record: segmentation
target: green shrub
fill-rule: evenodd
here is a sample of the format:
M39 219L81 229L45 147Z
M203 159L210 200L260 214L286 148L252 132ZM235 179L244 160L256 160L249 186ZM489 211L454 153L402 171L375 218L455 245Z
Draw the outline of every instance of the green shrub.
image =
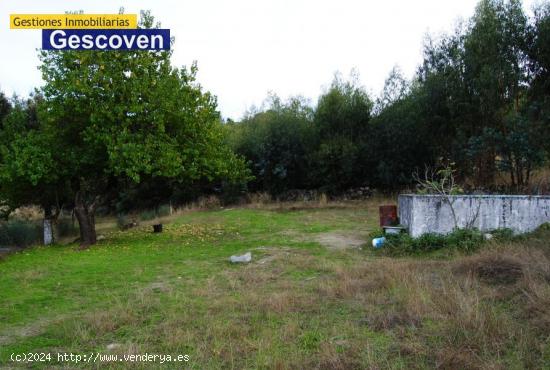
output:
M469 253L474 251L478 249L486 240L483 233L478 230L474 229L459 229L444 237L447 243L446 247Z
M527 239L532 240L536 239L547 240L550 235L550 223L544 223L539 226L535 229L527 233L514 235L511 229L507 229L492 233L495 239L499 241L522 241Z
M38 244L42 242L43 232L43 227L41 223L37 222L17 220L13 220L0 225L0 246L13 247L26 247L33 244Z
M514 234L512 230L508 228L504 228L506 229L500 229L490 232L494 239L500 241L510 241L516 238L518 236L514 235Z
M473 252L486 242L483 234L477 230L460 229L446 235L429 233L413 239L409 234L390 235L386 235L386 243L378 251L383 254L392 256L415 255L426 254L437 250L446 249L469 253Z

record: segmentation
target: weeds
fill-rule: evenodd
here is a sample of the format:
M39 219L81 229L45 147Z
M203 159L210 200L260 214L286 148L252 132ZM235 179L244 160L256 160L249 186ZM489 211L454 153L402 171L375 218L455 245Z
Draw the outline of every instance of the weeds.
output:
M386 235L386 241L382 248L378 250L380 254L391 256L421 255L444 249L450 251L454 251L466 253L471 253L480 248L486 241L484 235L480 232L476 230L460 229L446 235L428 233L416 238L414 238L404 233L396 235Z
M417 256L430 254L433 252L443 250L450 253L457 252L459 253L470 254L478 250L485 245L490 244L506 243L514 241L537 240L541 235L546 235L550 228L550 224L543 224L533 231L529 233L514 235L511 229L505 229L495 230L490 233L483 233L476 229L458 229L446 235L427 233L417 238L413 238L405 233L394 235L385 235L386 241L382 248L378 249L377 253L388 256ZM372 238L380 237L384 234L379 230L370 234Z

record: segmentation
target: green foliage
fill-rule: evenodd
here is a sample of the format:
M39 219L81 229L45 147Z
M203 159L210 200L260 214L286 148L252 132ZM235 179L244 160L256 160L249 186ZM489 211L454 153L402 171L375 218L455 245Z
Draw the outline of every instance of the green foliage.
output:
M338 193L348 188L368 185L385 190L394 190L413 185L412 173L427 166L435 167L441 157L455 163L457 181L467 178L474 180L474 186L491 187L499 171L507 172L514 191L526 191L534 170L548 163L550 142L550 6L545 3L536 6L533 18L528 19L519 0L480 0L473 17L459 26L453 33L425 41L423 63L409 82L396 66L390 73L379 97L374 101L360 84L355 73L347 81L338 74L313 107L300 97L283 101L272 95L261 109L250 111L240 123L221 122L215 97L203 90L196 80L197 66L174 68L170 62L171 52L42 51L40 55L44 86L28 101L9 101L0 94L0 208L4 217L12 208L29 203L41 204L45 208L73 202L80 193L87 208L93 209L98 195L103 196L104 204L119 212L155 208L162 203L192 201L205 194L215 194L228 202L238 200L247 190L280 193L292 189L317 189L329 193ZM158 27L151 15L145 11L140 28Z
M413 238L409 235L404 233L396 235L385 235L386 239L386 243L377 251L382 254L392 256L421 255L444 249L466 253L470 253L481 247L486 241L483 234L476 230L460 229L446 235L427 233L417 238Z
M316 184L322 191L332 193L344 190L355 185L362 185L360 179L365 177L358 175L360 157L359 148L357 144L345 137L341 136L336 136L322 142L314 155L314 162L320 164L316 167L313 167L312 174L317 181Z
M9 247L25 247L41 242L43 235L43 229L41 224L37 222L18 220L11 220L0 224L0 246Z
M229 141L236 152L242 155L249 161L254 178L249 185L250 190L265 190L275 193L294 188L304 188L308 186L310 167L308 156L314 145L315 134L312 122L312 110L301 98L293 98L286 102L282 102L277 96L270 96L265 104L266 108L263 112L251 112L242 122L226 124L229 135Z
M513 191L526 191L533 170L547 163L550 146L550 72L549 53L550 7L546 4L539 5L532 20L525 15L520 0L481 0L472 18L462 24L451 34L441 36L438 40L428 39L424 47L424 60L413 80L407 82L397 67L392 70L375 105L353 75L348 82L337 76L329 88L320 98L313 112L314 135L313 146L307 154L285 148L285 153L295 153L293 160L302 163L299 185L319 188L329 192L338 192L349 187L367 185L390 190L412 185L412 173L427 166L436 167L439 158L445 158L456 164L456 180L472 179L475 187L493 187L498 172L508 173ZM242 151L253 167L261 168L254 173L261 178L265 169L286 174L284 166L278 167L278 161ZM270 147L262 131L258 129L247 141L262 149ZM296 187L290 177L279 176L276 189ZM269 178L264 183L255 183L255 190L272 190L267 184L272 182ZM284 131L301 138L299 126L295 124ZM279 152L273 156L278 159L284 155ZM269 115L268 110L255 115ZM270 168L266 163L276 163Z
M313 330L309 330L300 335L299 340L300 348L305 351L311 351L317 349L322 339L321 333L318 332L320 331Z
M41 56L41 70L46 83L42 90L49 107L44 119L56 145L56 161L62 163L72 177L82 178L97 185L100 179L110 175L129 179L137 183L149 177L175 178L189 182L205 178L211 179L220 178L236 179L243 175L244 169L241 162L224 146L215 97L204 91L196 82L197 66L193 65L189 68L173 68L170 63L170 52L125 52L79 51L53 52L42 51ZM155 23L150 15L142 13L142 27Z
M320 98L315 111L302 98L293 98L284 103L277 96L271 96L266 102L262 111L252 111L239 123L228 123L229 141L237 153L241 154L248 160L255 179L249 184L251 190L278 193L292 189L320 188L324 191L335 192L351 187L364 185L368 169L361 152L362 144L367 137L369 120L373 104L364 89L359 85L355 75L347 82L337 75L329 88Z
M427 130L422 112L421 92L418 87L412 86L408 95L398 95L391 99L387 97L382 110L372 118L372 133L368 140L362 143L361 152L361 161L367 169L366 173L371 185L388 189L396 189L412 184L413 180L411 175L416 168L422 168L433 163L432 143L430 139L431 135ZM395 85L391 80L386 82L391 86ZM389 95L385 92L383 96Z
M349 80L344 80L338 73L334 78L330 87L319 99L315 113L315 123L319 131L321 139L331 138L335 136L344 137L353 142L361 138L365 137L368 131L368 124L373 106L373 104L367 92L359 83L358 76L353 72Z
M0 127L2 127L2 123L4 119L10 112L12 108L11 104L3 92L0 92Z
M490 233L494 239L498 241L510 241L517 237L513 234L513 230L512 230L508 228L494 230Z
M457 170L455 168L455 162L443 164L434 169L426 167L423 175L421 175L417 172L413 176L417 182L417 192L420 194L437 194L447 196L463 194L464 192L463 188L459 185L457 183L455 178Z
M535 100L548 95L548 91L531 94L537 85L528 66L535 63L543 49L529 45L529 39L536 39L537 31L531 31L520 1L482 0L477 6L475 14L465 27L457 29L455 34L445 37L438 43L431 42L426 45L424 62L419 75L422 86L426 121L435 147L440 154L456 162L462 175L473 175L477 185L490 186L498 169L509 172L511 185L521 188L528 184L532 170L544 163L548 131L533 110L541 104Z
M6 211L6 216L12 210L20 206L33 204L42 206L46 208L65 202L68 195L64 192L68 189L61 176L63 171L59 168L52 155L52 147L45 150L51 138L45 131L38 118L38 112L43 109L44 102L42 96L38 94L25 101L14 98L12 107L4 118L0 132L0 192Z
M335 192L351 187L364 185L368 172L362 151L362 146L369 138L370 129L369 124L373 107L373 103L365 89L359 84L358 76L353 73L347 81L336 75L329 89L319 99L313 120L319 136L319 145L314 154L315 165L312 167L313 183L324 191Z
M110 52L96 51L40 51L40 58L44 84L40 90L40 105L33 111L23 106L16 106L4 121L3 129L0 135L0 190L5 188L8 199L15 207L29 201L49 206L60 197L74 198L75 210L81 210L79 222L85 221L92 226L80 230L87 233L93 226L93 217L99 198L116 198L120 192L126 192L147 182L162 183L168 197L179 186L188 186L197 182L240 182L248 180L248 172L243 160L235 155L225 143L219 115L216 109L216 99L196 82L197 67L194 63L190 68L173 68L170 63L171 51ZM150 13L144 12L140 18L140 28L158 27ZM47 199L32 197L33 193L47 195ZM154 198L160 202L165 199L163 194ZM92 244L96 239L90 234L88 239Z

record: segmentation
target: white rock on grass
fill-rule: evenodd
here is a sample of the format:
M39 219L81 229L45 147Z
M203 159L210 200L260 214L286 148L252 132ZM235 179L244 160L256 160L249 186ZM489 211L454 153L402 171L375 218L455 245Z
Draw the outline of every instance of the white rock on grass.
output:
M235 263L248 263L251 261L252 257L251 252L249 252L247 253L239 256L237 255L232 255L230 258L230 262Z

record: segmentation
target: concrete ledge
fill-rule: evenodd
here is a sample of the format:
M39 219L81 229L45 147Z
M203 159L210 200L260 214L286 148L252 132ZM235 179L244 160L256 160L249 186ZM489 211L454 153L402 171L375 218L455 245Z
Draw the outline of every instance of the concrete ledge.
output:
M532 231L542 224L550 221L550 196L504 195L459 195L447 197L436 195L426 195L404 194L398 197L398 211L400 223L407 228L410 235L416 237L426 233L434 233L445 234L451 232L455 226L455 219L458 227L462 228L470 226L483 231L489 231L506 228L510 229L517 234Z

